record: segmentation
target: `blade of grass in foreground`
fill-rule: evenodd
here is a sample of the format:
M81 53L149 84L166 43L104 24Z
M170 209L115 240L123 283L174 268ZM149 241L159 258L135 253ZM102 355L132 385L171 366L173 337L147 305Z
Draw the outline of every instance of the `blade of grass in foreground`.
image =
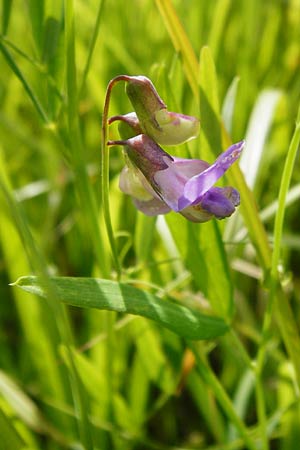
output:
M7 207L10 214L14 221L21 238L27 258L35 272L39 274L48 295L48 304L55 318L58 332L61 340L69 350L72 342L72 335L66 311L58 300L57 293L54 285L50 282L47 270L47 264L35 241L34 240L27 222L26 217L21 207L16 201L13 194L6 172L0 174L0 195L3 196L3 202ZM73 360L71 351L69 351L69 358L72 371L70 374L70 384L72 391L79 432L83 443L87 450L92 450L93 447L91 441L90 430L88 425L87 410L87 400Z
M261 433L263 441L263 449L267 450L269 447L267 436L267 430L266 409L263 392L261 377L267 350L266 345L272 322L274 312L286 347L293 364L298 387L300 386L300 364L299 360L300 346L299 334L294 319L288 300L280 285L281 280L280 267L280 259L282 235L286 199L295 162L300 140L300 105L296 122L296 128L289 147L282 176L279 192L277 213L275 218L274 235L274 245L272 257L271 275L269 297L263 325L263 341L259 348L257 359L256 374L257 372L256 393L258 404L258 415L261 426Z
M57 364L58 355L56 350L59 343L59 339L56 332L55 320L48 305L41 305L39 301L36 297L32 296L28 297L28 305L24 304L24 296L18 294L14 296L19 319L20 320L28 348L28 361L34 370L38 374L40 381L40 386L47 395L55 396L62 401L68 401L63 371ZM3 198L0 190L0 241L7 270L8 275L11 280L16 279L20 274L30 272L32 267L28 261L25 254L21 236L18 232ZM2 177L8 188L10 183L7 179L6 165L0 147L0 187Z
M151 294L128 285L107 280L92 278L52 277L50 281L58 294L58 298L64 303L80 307L101 309L143 316L156 322L183 337L196 340L201 339L210 339L224 334L229 328L221 318L208 316L169 301L164 301ZM19 278L14 285L26 291L42 297L46 297L47 293L43 286L42 280L37 277L28 276Z
M268 306L265 317L263 330L265 335L269 332L273 314L273 307L286 346L294 365L298 386L300 386L300 362L299 358L300 350L300 340L293 314L286 296L282 290L280 283L282 280L282 276L280 268L280 264L282 237L286 203L286 199L295 163L300 141L300 106L299 106L295 130L289 148L286 159L281 181L278 198L278 207L275 219L274 232L274 247L272 256L271 277L271 285ZM264 359L266 348L262 345L258 357L258 365L261 369Z

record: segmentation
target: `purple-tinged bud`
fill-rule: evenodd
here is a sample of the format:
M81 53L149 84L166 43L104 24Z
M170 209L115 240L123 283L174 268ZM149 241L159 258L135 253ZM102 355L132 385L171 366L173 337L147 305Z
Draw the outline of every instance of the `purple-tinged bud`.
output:
M139 121L135 112L134 112L123 115L118 115L111 117L108 121L109 125L116 121L120 121L119 125L119 129L121 126L121 130L123 128L122 126L123 124L127 125L124 129L124 130L128 130L128 125L130 128L134 133L134 135L137 135L142 134L142 129L141 129ZM124 134L120 132L121 138L122 136L123 138ZM128 137L128 133L126 133L127 138Z
M177 145L188 141L197 137L199 133L200 127L200 123L198 119L192 116L185 115L180 113L170 112L165 109L160 109L155 115L155 119L159 126L159 131L156 131L157 140L160 144L165 145Z
M168 111L166 106L158 94L153 84L148 78L141 76L127 77L126 92L133 106L139 121L142 132L150 137L156 142L163 145L178 145L196 137L199 132L200 124L198 119L194 117Z
M153 120L155 126L154 114L158 111L167 108L165 104L158 94L151 80L146 77L142 76L133 76L129 78L126 87L126 92L136 112L138 117L141 122Z

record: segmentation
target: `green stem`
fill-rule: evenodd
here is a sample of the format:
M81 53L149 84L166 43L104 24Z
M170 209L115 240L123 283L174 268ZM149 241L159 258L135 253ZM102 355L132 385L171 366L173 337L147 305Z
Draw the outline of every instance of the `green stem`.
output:
M233 328L230 328L229 335L230 339L233 341L233 345L237 348L243 360L245 365L252 371L253 371L253 363L250 358L248 354L236 333Z
M259 427L262 444L261 450L269 450L269 441L268 437L266 409L264 391L263 387L260 373L256 373L255 388L256 398L256 402L258 421L258 427Z
M121 75L112 79L109 83L107 87L103 112L102 127L101 163L101 185L102 199L103 213L108 237L117 274L118 280L120 280L122 271L112 226L110 211L109 192L109 153L107 143L107 133L109 106L112 89L115 84L120 81L127 81L131 78L125 75Z
M199 354L199 352L196 346L193 342L188 342L188 345L194 354L196 361L196 367L200 375L204 380L212 389L216 398L223 409L225 413L235 426L243 439L245 444L249 450L257 450L256 442L250 437L247 429L235 410L233 405L228 395L219 381L216 376L208 365L204 362L203 358Z
M101 162L101 186L102 204L104 219L112 253L113 259L117 274L118 281L121 281L122 271L114 234L112 226L110 211L109 192L109 153L107 143L107 133L109 106L112 89L115 84L120 81L126 81L128 77L120 75L116 77L109 82L106 93L105 98L102 122ZM114 423L113 390L114 389L113 382L114 376L113 359L115 351L115 335L114 330L115 318L115 314L107 312L105 315L106 331L107 335L106 352L106 370L107 388L109 396L108 407L108 417L111 422Z

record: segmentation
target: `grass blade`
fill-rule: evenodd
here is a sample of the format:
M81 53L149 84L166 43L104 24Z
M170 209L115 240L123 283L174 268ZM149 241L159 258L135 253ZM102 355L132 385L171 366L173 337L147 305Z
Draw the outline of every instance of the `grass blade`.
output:
M192 90L197 99L198 96L198 84L197 80L198 64L194 51L188 38L184 30L177 14L170 0L156 0L156 4L165 23L165 25L169 33L175 49L182 58L183 67Z
M240 166L244 174L244 176L248 186L252 189L254 188L259 168L263 154L263 150L266 138L270 130L272 124L274 113L280 97L280 92L277 90L264 90L259 96L252 112L246 136L246 144L241 157Z
M2 11L2 33L5 35L7 31L11 14L12 0L3 0Z
M8 417L0 405L0 425L1 433L0 450L12 449L17 450L21 450L25 448L25 443L13 423L15 421Z
M257 256L263 268L266 270L270 267L271 261L271 253L266 233L258 214L256 203L254 198L244 179L243 175L239 167L234 165L228 175L229 182L238 189L242 198L242 205L240 209L248 229L250 237L257 252ZM198 80L199 66L188 38L176 13L170 1L156 0L158 6L167 29L169 33L176 51L181 55L187 78L194 94L198 97ZM223 147L230 147L231 141L223 126Z
M89 71L92 59L93 54L97 40L99 32L103 9L105 1L106 0L101 0L98 7L98 11L97 13L96 20L92 36L90 44L89 49L87 60L85 65L79 90L79 98L81 97L83 92Z
M20 81L32 102L42 121L45 125L49 124L49 120L47 115L43 107L20 69L11 54L6 47L0 38L0 49L7 63Z

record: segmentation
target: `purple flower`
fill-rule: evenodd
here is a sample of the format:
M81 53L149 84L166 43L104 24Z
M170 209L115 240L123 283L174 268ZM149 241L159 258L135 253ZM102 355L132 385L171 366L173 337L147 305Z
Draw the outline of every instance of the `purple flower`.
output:
M139 210L148 215L164 214L172 210L181 214L191 221L198 222L205 222L214 217L221 219L229 216L235 211L235 207L239 205L240 199L239 193L233 187L214 187L214 185L237 159L240 155L244 145L244 141L234 144L218 157L212 165L202 160L177 158L168 154L146 134L141 134L132 138L116 141L110 141L108 145L123 145L125 149L126 166L123 170L120 177L120 188L123 192L132 196L135 205Z

